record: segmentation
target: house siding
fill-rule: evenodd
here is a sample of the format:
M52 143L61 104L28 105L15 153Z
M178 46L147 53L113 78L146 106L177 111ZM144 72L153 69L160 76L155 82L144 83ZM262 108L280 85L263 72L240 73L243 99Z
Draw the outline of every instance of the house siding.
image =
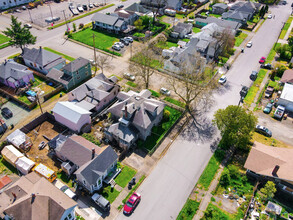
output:
M66 210L65 210L60 220L63 220L67 217L68 220L74 220L75 218L75 211L74 210L76 206L74 206L70 208ZM69 214L71 214L71 218L69 218Z
M67 90L75 88L78 85L83 81L91 78L91 66L89 62L88 64L80 68L76 71L72 72L64 70L63 71L64 73L72 76L72 78L68 84L69 85L63 85L65 86Z
M60 115L56 113L54 113L55 120L60 123L64 125L70 129L74 131L79 133L83 125L89 123L90 125L91 121L90 115L82 115L78 122L76 123L73 122L68 120Z
M51 69L55 68L60 70L61 68L65 66L66 62L64 61L56 65L51 68L47 68L31 61L27 59L24 59L25 65L42 73L46 75ZM63 58L59 58L56 60L61 59Z
M0 10L3 10L13 7L20 5L26 4L30 2L33 2L33 0L1 0L0 5Z

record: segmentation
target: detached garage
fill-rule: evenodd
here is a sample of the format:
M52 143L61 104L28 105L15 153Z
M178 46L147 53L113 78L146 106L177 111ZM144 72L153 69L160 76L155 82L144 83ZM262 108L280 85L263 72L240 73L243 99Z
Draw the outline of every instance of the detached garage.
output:
M73 102L70 102L66 101L64 102L58 102L53 109L54 116L56 121L64 125L70 129L76 132L80 133L83 127L86 127L91 124L91 112L88 111L78 106Z
M286 111L293 112L293 84L291 84L285 83L284 87L278 102L279 105L283 105L286 109Z

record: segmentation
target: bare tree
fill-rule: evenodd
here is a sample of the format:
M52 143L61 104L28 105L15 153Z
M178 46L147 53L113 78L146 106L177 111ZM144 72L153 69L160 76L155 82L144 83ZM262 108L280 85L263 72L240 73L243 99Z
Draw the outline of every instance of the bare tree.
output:
M164 10L163 9L167 4L167 0L146 0L145 3L148 7L149 5L151 12L152 10L153 16L153 24L155 23L156 19L160 12L160 10Z
M201 54L196 54L192 57L188 56L184 61L178 63L179 71L175 77L170 77L168 82L175 94L177 95L184 101L186 110L191 114L191 104L194 102L200 101L201 99L205 99L209 97L207 94L216 86L216 80L214 76L215 64L206 64L206 60L199 55Z
M216 32L215 31L214 36L217 42L217 46L220 50L220 55L224 56L225 55L231 51L233 49L235 41L234 34L230 28L227 28L220 32Z
M107 68L112 68L111 62L112 58L112 57L107 55L103 55L99 54L101 55L97 55L96 59L94 65L95 63L95 73L96 75L97 68L98 66L101 70L103 74L104 73L104 69Z
M153 48L153 43L142 46L144 47L139 48L137 53L132 57L132 61L134 61L129 67L129 71L131 72L138 77L140 77L142 80L146 89L150 88L149 87L150 81L151 76L152 76L156 69L162 65L161 58L154 53Z

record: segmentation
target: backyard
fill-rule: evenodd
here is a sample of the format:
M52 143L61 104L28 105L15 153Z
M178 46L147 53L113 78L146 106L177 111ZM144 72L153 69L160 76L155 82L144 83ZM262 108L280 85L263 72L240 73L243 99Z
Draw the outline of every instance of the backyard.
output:
M175 43L168 41L159 41L155 46L162 49L168 49L172 47L177 47L177 43Z

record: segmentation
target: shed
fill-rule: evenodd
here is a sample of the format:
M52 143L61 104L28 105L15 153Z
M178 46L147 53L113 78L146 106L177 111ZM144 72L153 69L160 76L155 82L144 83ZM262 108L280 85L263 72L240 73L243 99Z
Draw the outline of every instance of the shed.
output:
M16 163L19 158L24 157L24 155L20 152L13 146L11 145L7 145L9 146L5 146L1 152L4 159L12 165L15 166Z
M56 121L64 125L70 129L76 132L80 132L83 126L84 126L91 123L91 112L80 107L73 102L66 101L64 102L58 102L53 109L54 116Z
M279 105L283 105L286 109L286 111L293 112L293 84L285 83L285 84L282 91L281 95L278 102Z
M31 146L32 144L29 137L24 133L21 130L17 129L9 135L7 136L6 140L10 143L14 145L16 147L20 149L24 149L25 150Z
M35 166L35 162L31 160L26 157L22 157L18 159L15 164L17 169L23 174L25 175L29 173L31 169Z

